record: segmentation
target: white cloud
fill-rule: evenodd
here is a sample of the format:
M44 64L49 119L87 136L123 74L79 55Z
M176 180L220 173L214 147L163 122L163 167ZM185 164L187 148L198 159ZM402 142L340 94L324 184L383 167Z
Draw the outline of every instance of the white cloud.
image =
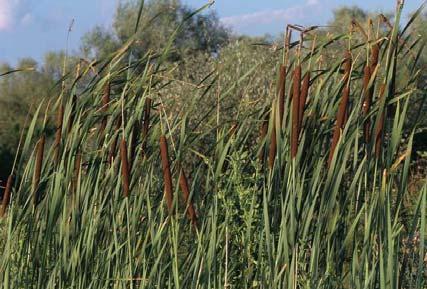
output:
M308 9L312 9L319 4L319 0L308 0L303 4L291 7L285 9L273 10L266 10L258 11L253 13L238 15L227 17L221 18L222 23L235 29L243 28L254 25L259 25L276 23L280 22L285 23L292 23L303 20L312 14L313 10L306 10Z

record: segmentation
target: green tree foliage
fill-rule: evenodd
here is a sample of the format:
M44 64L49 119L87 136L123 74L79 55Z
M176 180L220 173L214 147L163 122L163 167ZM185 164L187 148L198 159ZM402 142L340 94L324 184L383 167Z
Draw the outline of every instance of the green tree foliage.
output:
M225 27L221 24L215 12L210 12L191 16L194 10L183 4L177 0L162 0L160 1L150 1L145 4L145 8L141 16L139 26L136 34L137 44L133 51L135 57L140 57L150 50L157 51L166 45L178 26L182 24L181 28L174 39L173 46L176 50L173 56L177 59L182 59L182 56L192 54L199 52L207 52L211 53L218 52L220 48L228 42L229 37L229 33ZM113 52L131 38L135 33L135 28L138 18L138 12L141 1L130 0L120 4L117 9L113 25L112 31L110 31L98 26L86 34L83 38L82 53L87 57L101 58Z

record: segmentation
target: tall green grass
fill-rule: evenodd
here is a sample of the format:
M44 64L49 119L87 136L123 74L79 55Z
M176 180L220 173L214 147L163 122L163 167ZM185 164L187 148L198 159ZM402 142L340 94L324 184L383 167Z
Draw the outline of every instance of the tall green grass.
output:
M133 59L131 55L134 39L108 58L81 69L75 79L68 78L63 92L56 103L44 103L40 105L21 145L18 161L12 173L15 177L6 217L2 219L0 278L2 288L380 288L426 288L426 231L427 187L422 188L412 206L406 204L411 178L411 153L414 128L406 122L411 98L422 93L416 86L416 59L407 55L418 54L417 47L407 46L413 38L399 24L402 7L398 5L393 29L382 28L383 37L357 41L352 32L329 39L315 39L313 30L302 31L302 40L283 46L284 61L276 64L279 72L277 87L252 112L239 111L232 124L224 121L223 111L209 107L201 118L194 120L205 97L215 96L218 107L236 92L243 80L257 74L257 65L244 73L229 87L222 86L219 74L211 73L194 87L194 97L178 110L176 98L165 94L169 87L180 84L165 78L171 68L166 60L172 46L167 45L164 51L148 52L142 59ZM53 107L60 111L55 140L45 139L47 123ZM333 44L342 48L333 62L314 65ZM368 61L380 43L378 66ZM410 79L399 81L400 71L411 70ZM368 90L373 92L368 110L363 105ZM364 81L364 68L370 65L370 78Z

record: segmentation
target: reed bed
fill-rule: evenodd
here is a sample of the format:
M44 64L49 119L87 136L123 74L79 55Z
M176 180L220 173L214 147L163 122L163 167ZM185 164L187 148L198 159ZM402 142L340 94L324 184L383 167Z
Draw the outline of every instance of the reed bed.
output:
M412 73L407 81L395 81L405 67L417 67L416 59L405 57L411 48L416 54L421 46L407 46L415 36L402 33L400 21L402 5L398 4L392 27L382 27L383 38L380 49L367 40L358 40L347 34L326 39L309 37L317 32L312 29L302 41L292 44L289 30L283 49L267 49L280 76L270 74L271 89L246 112L238 102L228 122L222 109L229 98L247 88L243 83L257 82L257 65L237 75L228 75L224 72L200 76L201 81L187 90L181 90L184 82L170 81L168 77L177 68L168 64L169 46L162 51L150 52L139 60L129 56L135 43L133 38L123 47L95 65L99 72L81 67L77 81L70 79L63 96L64 119L72 123L56 154L55 137L48 135L47 118L40 124L43 104L38 108L26 134L14 172L14 181L8 188L10 203L4 198L3 211L8 211L1 220L0 287L5 288L263 288L341 288L370 289L427 288L426 251L427 185L415 193L410 191L413 126L407 124L407 112L413 98L423 94L416 85L417 73ZM341 48L334 61L311 65L334 47ZM214 99L217 107L203 106L199 101ZM128 154L128 149L136 144L143 153ZM177 101L180 90L188 101L182 104ZM114 90L107 89L106 83L114 83ZM369 64L365 58L357 55L371 55ZM189 90L195 95L189 101ZM183 202L178 202L180 189ZM306 29L293 25L304 33Z

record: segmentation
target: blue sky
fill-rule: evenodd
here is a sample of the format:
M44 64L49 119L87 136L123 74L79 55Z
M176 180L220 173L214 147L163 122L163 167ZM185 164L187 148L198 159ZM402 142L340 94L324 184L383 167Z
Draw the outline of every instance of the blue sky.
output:
M66 38L68 27L72 19L75 19L70 41L70 50L78 50L81 36L97 24L110 28L116 5L121 0L0 0L0 62L16 63L18 59L29 56L41 61L46 51L64 49L66 45ZM320 24L325 24L331 17L333 9L346 5L357 5L365 9L380 11L393 11L396 0L246 0L217 0L211 9L216 10L222 22L238 33L243 33L253 35L261 35L266 33L275 34L279 33L287 23L295 23L303 25ZM414 10L424 1L420 0L406 0L406 13ZM206 4L209 0L181 0L192 7L199 7Z

